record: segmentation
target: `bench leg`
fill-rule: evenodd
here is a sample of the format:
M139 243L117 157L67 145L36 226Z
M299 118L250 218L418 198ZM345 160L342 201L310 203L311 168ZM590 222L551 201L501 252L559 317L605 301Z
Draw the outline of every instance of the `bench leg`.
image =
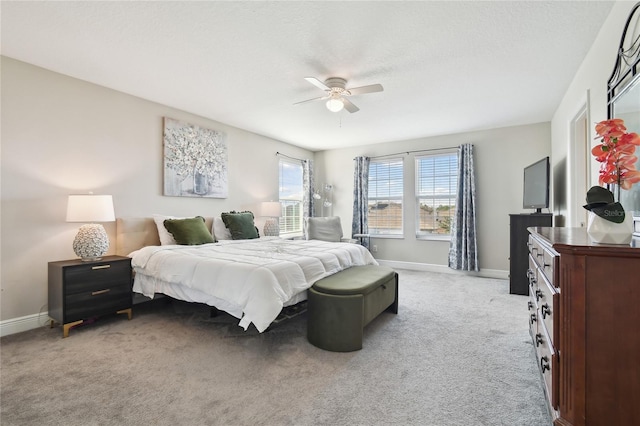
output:
M399 291L399 278L398 273L395 273L395 298L394 302L385 310L396 314L398 313Z

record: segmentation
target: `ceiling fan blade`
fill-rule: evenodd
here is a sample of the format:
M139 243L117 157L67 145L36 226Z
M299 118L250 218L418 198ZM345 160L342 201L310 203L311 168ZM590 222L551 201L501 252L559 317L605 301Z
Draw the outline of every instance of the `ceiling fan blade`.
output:
M352 103L352 102L345 98L343 98L341 99L344 105L344 107L348 112L353 113L359 111L359 108Z
M293 105L295 105L309 102L314 101L322 100L327 99L330 97L328 96L322 96L324 97L319 97L306 100L294 103Z
M368 93L379 92L383 91L383 86L380 84L372 84L374 85L370 85L353 88L348 89L348 92L350 92L350 95L356 95Z
M330 88L327 86L322 82L316 78L314 77L305 77L305 80L324 91L330 91Z

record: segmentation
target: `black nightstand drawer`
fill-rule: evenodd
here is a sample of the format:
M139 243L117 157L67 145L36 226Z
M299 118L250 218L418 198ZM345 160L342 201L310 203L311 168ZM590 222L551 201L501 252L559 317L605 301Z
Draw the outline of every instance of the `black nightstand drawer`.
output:
M99 290L115 284L120 284L131 285L131 272L130 261L121 261L117 262L105 262L88 265L83 265L64 268L65 293L68 294Z
M96 316L112 313L119 310L128 308L132 306L132 297L130 288L120 286L106 288L98 291L79 293L65 297L65 323Z

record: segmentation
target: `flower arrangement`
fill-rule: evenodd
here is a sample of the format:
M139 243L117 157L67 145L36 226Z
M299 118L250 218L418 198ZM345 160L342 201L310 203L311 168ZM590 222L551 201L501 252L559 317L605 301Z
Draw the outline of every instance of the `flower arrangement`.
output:
M602 162L599 173L599 181L600 185L607 184L616 184L618 187L618 200L620 188L628 190L636 183L640 181L640 171L636 170L635 164L637 160L635 154L636 146L640 146L640 136L635 133L628 133L623 120L615 119L605 120L596 124L595 130L598 135L596 139L600 138L601 142L592 149L592 153L595 157L597 162Z

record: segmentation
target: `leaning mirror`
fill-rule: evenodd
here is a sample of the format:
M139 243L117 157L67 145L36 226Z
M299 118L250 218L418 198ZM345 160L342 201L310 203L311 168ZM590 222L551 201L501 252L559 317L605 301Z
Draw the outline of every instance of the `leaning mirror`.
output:
M613 72L608 82L608 118L618 118L623 119L629 132L640 133L640 3L637 3L632 9L623 31ZM620 190L620 201L626 212L630 212L636 217L640 217L640 184L636 184L628 190ZM636 155L639 159L636 163L636 169L640 171L640 147L636 147Z

